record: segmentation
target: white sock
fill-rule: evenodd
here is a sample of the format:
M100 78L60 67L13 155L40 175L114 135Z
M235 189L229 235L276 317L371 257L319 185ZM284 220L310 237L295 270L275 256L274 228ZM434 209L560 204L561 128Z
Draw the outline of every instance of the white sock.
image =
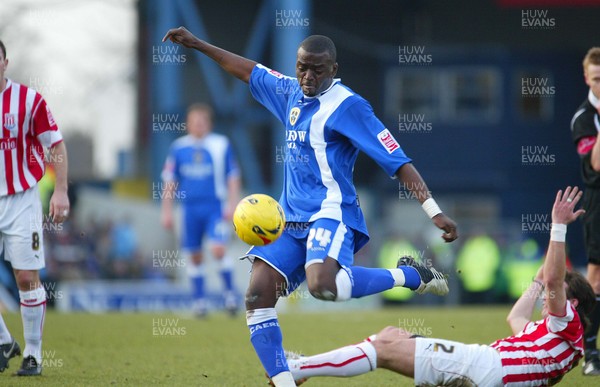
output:
M404 272L400 269L388 269L392 275L394 280L394 286L404 286L405 282L405 277Z
M295 381L292 375L289 371L284 371L272 377L271 380L276 387L295 387L296 385Z
M205 271L204 264L202 263L197 265L192 262L190 261L192 260L188 260L187 272L188 278L192 278L205 275Z
M12 337L1 315L0 316L0 345L3 344L7 344L12 342Z
M233 270L234 266L234 262L230 255L226 255L219 261L220 263L220 270Z
M336 276L335 282L337 290L337 295L335 301L345 301L351 298L353 284L349 274L344 268L340 268Z
M23 324L23 331L25 342L25 349L22 357L33 356L39 364L41 364L42 352L42 336L44 321L46 306L46 293L44 287L40 287L31 291L19 291L21 306L21 313Z
M288 359L288 365L295 380L317 376L329 376L346 377L360 375L376 369L376 352L374 346L369 342L366 341L359 344L344 347L325 353L313 356L305 357L301 357L298 359Z

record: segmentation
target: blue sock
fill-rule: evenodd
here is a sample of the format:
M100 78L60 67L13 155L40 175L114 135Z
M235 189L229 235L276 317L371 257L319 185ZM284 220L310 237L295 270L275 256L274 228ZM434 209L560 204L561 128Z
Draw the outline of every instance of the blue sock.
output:
M221 271L221 275L225 288L226 291L231 291L233 290L232 271L231 269L225 269Z
M250 338L256 353L269 377L271 377L285 371L289 371L282 344L282 335L274 308L268 308L255 311L265 311L269 314L258 318L255 316L247 320L250 333Z
M200 275L198 275L191 278L192 282L192 287L193 297L195 300L199 299L203 299L205 294L204 289L204 276Z
M356 266L342 268L350 274L352 285L351 298L358 298L379 293L392 288L395 286L395 280L391 273L388 269L374 268L368 268ZM402 266L397 269L402 271L405 278L405 282L402 286L413 290L417 289L421 283L421 279L417 271L412 267Z
M376 294L394 287L394 279L389 270L378 268L368 268L356 266L344 268L351 273L352 284L353 282L351 297L356 298Z
M402 286L412 290L416 290L420 286L421 282L421 278L416 269L412 267L408 266L401 266L397 268L400 269L404 273L405 279L405 284Z

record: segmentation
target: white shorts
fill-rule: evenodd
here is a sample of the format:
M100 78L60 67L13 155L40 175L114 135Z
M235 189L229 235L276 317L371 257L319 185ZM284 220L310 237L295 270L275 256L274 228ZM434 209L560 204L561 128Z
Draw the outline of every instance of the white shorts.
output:
M0 197L0 253L4 250L4 259L11 262L13 269L24 270L39 270L45 267L43 243L43 219L42 206L37 185L23 192Z
M416 386L484 386L488 387L503 386L502 377L503 377L501 359L497 351L489 346L474 344L467 344L446 340L427 338L416 338L415 359L414 369L415 373L414 380Z

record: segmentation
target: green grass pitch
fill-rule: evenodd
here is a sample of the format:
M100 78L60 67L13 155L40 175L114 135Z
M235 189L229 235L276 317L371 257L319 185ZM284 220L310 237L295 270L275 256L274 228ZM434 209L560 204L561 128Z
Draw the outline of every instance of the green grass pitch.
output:
M187 316L172 314L61 314L50 312L46 318L44 337L44 374L38 378L20 378L13 376L21 361L20 357L11 360L9 369L0 375L0 386L147 386L152 385L177 386L266 386L266 381L261 366L252 349L243 313L234 319L220 313L212 314L205 320L198 320ZM489 343L510 333L505 320L509 307L437 308L394 307L378 311L328 313L282 314L280 318L286 349L312 354L357 342L387 325L401 326L412 332L470 343ZM356 378L312 378L305 386L412 386L412 380L385 370L376 371ZM24 348L20 315L4 312L4 318L11 332ZM582 377L580 366L565 377L562 386L588 386L597 381Z

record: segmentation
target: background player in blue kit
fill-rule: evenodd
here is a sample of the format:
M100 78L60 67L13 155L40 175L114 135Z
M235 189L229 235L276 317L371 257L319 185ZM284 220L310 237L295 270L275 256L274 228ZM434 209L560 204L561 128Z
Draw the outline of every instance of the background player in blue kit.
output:
M438 228L444 231L442 237L449 243L457 238L456 224L441 211L429 193L427 186L390 132L375 116L369 104L334 77L338 69L335 46L328 37L313 35L304 40L297 51L296 78L284 76L255 62L209 44L182 27L169 30L163 39L198 50L217 62L228 73L249 84L252 95L286 126L286 155L284 169L284 185L280 202L291 224L277 241L268 246L252 248L247 255L252 262L252 274L246 296L247 321L253 346L268 375L276 386L295 386L284 355L281 332L274 307L280 295L293 291L305 278L312 296L324 300L341 301L373 294L398 286L404 286L422 293L446 294L448 290L446 279L434 269L423 266L408 258L401 259L397 269L368 268L353 266L353 254L366 244L369 238L352 179L353 168L359 149L368 154L390 175L398 178L410 188Z
M209 236L211 252L221 265L221 273L225 289L224 298L226 309L233 314L237 309L232 276L232 259L226 255L226 244L228 236L228 224L239 199L240 185L240 172L230 142L224 135L212 133L212 108L203 104L193 104L188 110L186 124L188 133L173 142L163 170L164 190L162 206L162 225L168 229L173 229L173 204L175 200L181 201L183 210L182 249L190 256L186 268L192 284L194 303L194 312L199 316L204 316L208 310L205 298L202 244L205 235Z

